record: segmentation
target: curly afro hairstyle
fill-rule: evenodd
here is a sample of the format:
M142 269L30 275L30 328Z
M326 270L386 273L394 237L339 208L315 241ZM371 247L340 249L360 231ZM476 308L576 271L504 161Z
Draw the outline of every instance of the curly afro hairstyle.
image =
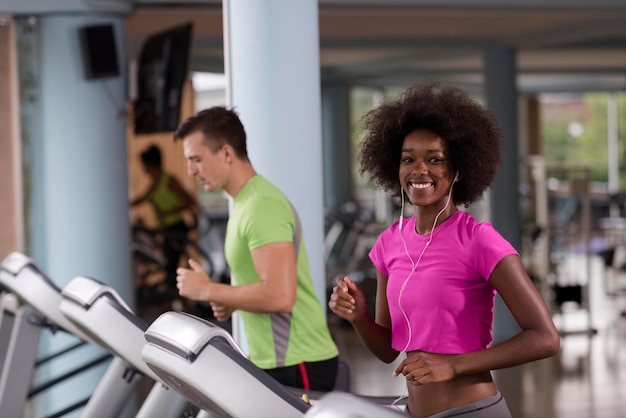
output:
M406 90L397 101L386 103L372 110L365 115L365 135L360 153L360 174L369 173L375 187L379 187L397 197L400 197L399 172L402 146L406 135L418 129L429 130L441 137L446 144L453 169L459 173L460 180L454 185L452 198L455 205L464 204L466 207L480 198L493 181L497 170L501 162L501 152L503 144L503 136L492 113L460 89L452 86L442 86L438 83L418 83Z

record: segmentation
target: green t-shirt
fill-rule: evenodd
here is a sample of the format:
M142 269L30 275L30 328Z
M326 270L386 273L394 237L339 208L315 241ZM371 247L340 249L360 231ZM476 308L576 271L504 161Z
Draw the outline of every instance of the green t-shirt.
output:
M310 272L304 240L301 233L297 250L297 298L291 313L256 313L240 310L249 347L251 361L261 368L266 369L293 365L303 362L325 361L338 355L338 350L330 334L322 306L315 292ZM225 254L233 279L233 285L241 285L261 281L252 261L251 250L275 242L293 241L296 230L296 217L289 202L284 194L259 174L250 179L234 200L227 226L225 241Z

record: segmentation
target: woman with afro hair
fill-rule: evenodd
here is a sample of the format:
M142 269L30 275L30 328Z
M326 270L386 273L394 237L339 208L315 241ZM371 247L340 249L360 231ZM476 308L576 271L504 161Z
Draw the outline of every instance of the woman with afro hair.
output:
M366 115L366 132L360 156L361 174L369 173L375 185L395 196L414 207L414 216L399 219L380 234L369 255L376 269L377 287L375 319L368 315L364 296L358 285L347 277L339 278L329 301L330 310L350 322L368 349L382 361L391 364L401 353L405 355L392 374L406 378L408 396L407 413L417 417L512 417L506 402L494 384L490 371L515 366L555 355L560 348L560 339L544 301L523 267L518 252L488 223L479 223L468 213L458 209L478 200L492 183L501 160L502 134L492 114L458 88L423 82L407 90L397 101L382 105ZM520 332L508 340L492 345L492 327L495 293L500 295L519 326Z

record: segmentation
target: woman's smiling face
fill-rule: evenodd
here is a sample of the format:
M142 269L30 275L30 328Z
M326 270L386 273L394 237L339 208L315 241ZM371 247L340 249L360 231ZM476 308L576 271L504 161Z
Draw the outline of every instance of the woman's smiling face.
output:
M400 182L411 203L415 206L430 207L438 207L440 202L445 205L447 195L454 180L454 175L450 160L448 157L446 144L439 136L428 130L418 129L410 133L405 137L402 148L399 175Z

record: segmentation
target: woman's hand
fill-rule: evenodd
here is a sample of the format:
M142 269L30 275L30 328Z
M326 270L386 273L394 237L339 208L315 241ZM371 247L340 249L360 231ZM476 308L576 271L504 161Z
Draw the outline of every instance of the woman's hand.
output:
M416 386L428 383L447 381L455 378L454 364L453 360L457 356L451 355L436 354L419 351L409 353L405 359L399 363L393 373L393 376L404 375L408 383Z
M366 304L364 294L355 283L346 276L337 279L336 285L333 289L328 305L332 312L351 323L363 317L366 313Z

